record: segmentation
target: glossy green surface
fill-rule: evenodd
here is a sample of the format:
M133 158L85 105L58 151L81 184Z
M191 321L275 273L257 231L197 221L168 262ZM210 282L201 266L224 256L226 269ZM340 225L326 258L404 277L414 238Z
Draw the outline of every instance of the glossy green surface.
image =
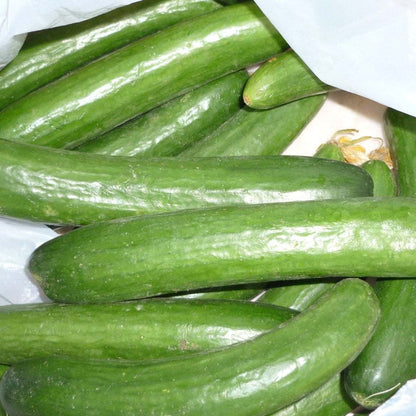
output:
M139 38L181 21L220 8L217 2L210 0L144 0L112 11L103 15L78 23L36 32L29 34L23 47L16 58L4 69L0 73L0 109L17 100L32 91L42 86L90 61L125 45Z
M320 157L335 160L341 161L345 161L343 154L340 148L336 144L330 143L325 143L318 148L315 154L316 157Z
M180 154L181 157L210 156L278 155L290 144L313 117L321 107L325 100L326 96L319 96L297 101L281 107L262 111L253 110L246 106L211 134Z
M416 378L416 322L414 318L416 311L415 299L416 295L416 279L383 280L379 278L374 286L380 301L382 316L374 336L362 353L346 372L346 386L348 391L356 401L368 408L376 408L396 392L407 380ZM393 163L395 168L399 192L399 199L406 197L416 197L416 119L410 116L388 108L385 123L387 139L390 145Z
M340 374L338 374L329 381L316 390L310 393L303 398L287 407L286 407L269 416L344 416L356 408L357 404L352 401L347 395L344 388L342 379Z
M0 349L0 362L11 364L30 358L37 358L56 355L98 359L149 359L170 357L222 347L253 338L294 316L296 312L289 309L241 301L162 299L108 304L86 305L39 304L33 305L16 305L0 307L0 324L3 334Z
M1 136L7 139L56 147L74 146L99 135L165 102L213 79L244 68L250 64L258 62L287 47L286 43L254 3L247 2L217 9L211 12L177 24L134 42L81 68L67 77L62 78L12 104L0 113L0 126Z
M138 158L90 154L13 142L0 139L0 214L50 223L67 224L84 224L112 218L192 208L234 204L251 204L292 200L363 196L371 194L373 185L370 177L363 169L336 162L304 157L286 156L219 158L199 158L183 160L175 158ZM342 177L342 185L338 179Z
M256 416L267 415L295 401L320 386L342 370L364 346L373 332L379 313L377 300L369 286L360 280L347 279L333 288L310 309L273 330L254 339L216 352L192 355L187 358L150 364L99 363L52 358L44 360L28 361L18 364L7 372L0 384L0 398L10 415L42 416L51 414L68 415L98 416L114 415L114 408L119 416L146 415L157 414L162 415L215 416Z
M397 192L397 188L394 176L387 164L381 160L369 160L360 166L364 169L369 173L373 180L374 184L374 188L373 192L374 196L385 197L389 197L396 196Z
M214 208L202 210L189 210L161 215L144 216L91 225L75 230L44 244L35 250L29 264L29 269L51 299L64 302L112 301L208 287L316 277L366 277L370 276L393 277L412 277L416 275L416 200L403 198L380 199L370 198L347 198L335 200L291 202Z
M243 95L245 103L249 106L255 109L265 109L275 107L295 100L313 95L325 93L334 89L319 80L294 52L291 50L280 54L263 64L249 79L245 87Z
M243 87L249 75L246 71L239 71L213 81L167 103L141 116L118 127L103 135L85 143L77 148L78 151L102 154L132 156L174 156L212 132L241 108L242 102L241 96Z

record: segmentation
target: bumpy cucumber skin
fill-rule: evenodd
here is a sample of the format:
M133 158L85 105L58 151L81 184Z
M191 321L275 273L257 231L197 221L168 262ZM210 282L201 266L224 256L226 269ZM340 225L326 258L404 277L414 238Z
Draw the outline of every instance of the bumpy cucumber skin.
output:
M0 308L0 320L3 333L0 349L0 363L11 364L31 358L38 358L57 355L96 359L119 359L134 360L164 358L218 348L250 339L295 316L295 311L270 305L262 305L246 301L160 299L91 305L72 305L50 304L20 305L5 306Z
M304 157L287 156L183 159L171 158L138 158L97 155L0 140L0 214L50 223L67 224L85 224L119 217L229 204L251 204L291 200L362 196L371 195L373 185L370 176L363 169L336 162Z
M211 353L193 355L186 358L150 364L130 364L77 361L55 358L23 362L8 370L0 384L0 398L10 415L42 416L46 414L100 416L114 415L114 408L120 416L154 413L157 408L157 414L198 416L213 415L221 416L238 415L245 416L266 415L292 403L320 386L342 370L352 360L368 341L373 331L379 315L379 307L371 287L358 279L348 279L335 286L310 309L271 331L249 341Z
M320 81L291 49L279 55L265 63L256 71L252 75L248 81L244 89L243 96L245 103L252 108L257 109L266 109L278 106L295 100L313 95L325 93L334 89L334 88Z
M145 0L112 11L103 15L78 23L36 32L29 34L23 47L16 58L5 68L0 73L0 110L15 101L34 90L88 62L127 44L141 37L157 31L178 22L219 8L218 2L207 0Z
M240 71L213 81L165 104L147 113L140 117L122 125L101 136L87 142L76 148L77 151L101 154L129 156L175 156L193 144L212 132L241 108L241 96L243 87L249 75L246 71Z
M278 108L261 111L253 110L246 106L211 134L187 149L179 155L182 157L189 157L263 155L279 155L290 144L313 117L321 107L325 100L326 96L319 96L297 101Z
M28 268L39 281L42 288L51 299L68 303L79 302L114 301L209 287L315 277L365 277L374 276L403 278L416 276L416 200L409 198L347 198L339 200L309 201L222 207L198 210L188 210L166 214L130 218L92 225L75 230L45 243L33 252Z
M339 147L335 144L331 143L325 143L318 148L314 156L319 157L335 160L341 161L345 161L343 154Z
M377 197L389 197L396 196L397 192L397 188L394 176L390 169L384 161L380 160L369 160L360 166L367 171L373 179L374 185L373 195Z
M211 80L246 67L250 64L260 61L287 47L285 41L252 1L224 7L172 26L132 43L81 68L67 77L62 78L10 105L0 115L0 129L2 138L55 147L76 146L89 139L97 136L167 101Z
M416 378L416 343L415 334L416 328L415 313L416 279L406 279L388 280L378 279L374 287L380 301L382 316L372 339L357 359L347 370L345 376L346 390L359 403L365 407L372 409L377 407L394 394L400 386L410 379ZM395 167L399 198L416 197L416 118L392 109L387 109L385 121L386 135L390 146L393 163Z
M341 374L337 374L336 376L316 390L310 393L303 398L287 407L286 407L269 416L310 416L314 415L323 416L344 416L356 408L357 404L350 398L348 396L345 391Z

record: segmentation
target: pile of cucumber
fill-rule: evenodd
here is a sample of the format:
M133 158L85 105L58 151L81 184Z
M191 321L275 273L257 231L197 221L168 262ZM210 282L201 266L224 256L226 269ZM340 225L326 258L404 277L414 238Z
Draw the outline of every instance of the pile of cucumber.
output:
M416 119L389 108L386 114L386 131L391 145L394 174L382 160L372 160L359 167L345 162L340 148L331 143L324 146L312 157L280 155L320 109L332 87L316 78L252 1L176 0L144 0L81 23L31 34L17 58L0 72L0 215L45 223L52 227L69 226L69 230L35 249L27 268L51 303L0 306L0 415L17 416L140 416L231 416L342 416L354 411L368 415L416 373L414 302L416 291Z

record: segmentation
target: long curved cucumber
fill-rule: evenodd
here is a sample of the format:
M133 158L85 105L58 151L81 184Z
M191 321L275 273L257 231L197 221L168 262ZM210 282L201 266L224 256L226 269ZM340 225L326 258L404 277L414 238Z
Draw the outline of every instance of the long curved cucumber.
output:
M114 415L114 408L120 416L143 414L202 416L209 415L223 416L227 415L254 416L267 415L294 402L323 384L348 365L368 341L373 331L379 315L378 303L370 286L361 280L348 279L335 286L315 303L314 307L270 331L251 340L215 352L191 355L186 358L148 364L70 360L62 358L53 358L38 360L28 360L11 367L5 374L0 384L0 399L9 415L42 416L52 414L66 415L101 416Z
M78 23L40 31L29 34L23 47L16 58L0 72L0 109L17 100L34 90L42 86L88 62L125 45L137 39L186 19L209 12L220 7L218 3L212 0L144 0L117 9L100 16Z
M338 374L329 381L324 384L316 390L310 393L298 401L268 416L310 416L314 415L323 416L343 416L355 409L358 405L346 394L341 374Z
M373 195L383 197L391 197L396 196L397 191L396 188L397 188L395 178L393 174L388 166L384 161L375 159L373 160L368 160L360 166L367 171L373 179L374 187Z
M240 71L220 78L193 90L182 96L172 100L165 104L100 136L85 143L76 148L77 151L113 155L136 156L174 156L209 134L227 120L241 108L241 96L243 87L249 75L246 71Z
M71 303L121 300L217 286L333 276L346 277L413 277L416 273L416 200L411 198L381 198L354 198L232 206L197 210L188 210L161 215L135 217L93 224L73 231L45 243L33 252L28 268L52 300Z
M113 128L167 101L209 81L232 72L243 69L251 63L260 61L288 47L285 41L253 2L247 2L221 8L174 25L130 44L81 68L67 77L62 78L12 104L0 113L0 137L7 139L55 147L76 146Z
M185 160L176 158L137 158L117 156L97 155L25 144L0 139L0 214L50 223L83 224L119 217L178 210L182 209L234 204L251 204L292 200L364 196L371 195L373 185L370 176L363 169L336 162L305 157L285 156L225 158L198 158Z
M319 80L303 62L294 51L290 50L276 56L265 63L256 71L252 75L245 86L243 94L244 102L253 109L265 109L275 107L295 100L313 95L325 93L334 89L334 87L328 85Z
M356 401L367 408L376 408L395 393L407 380L416 378L416 357L415 338L416 324L415 317L416 278L410 279L386 280L378 279L374 287L380 302L382 317L372 340L346 372L345 380L347 390ZM389 108L386 114L385 122L386 134L390 147L399 189L399 199L416 196L416 118Z
M303 99L274 109L259 111L253 110L246 106L241 109L231 118L211 134L193 145L180 154L181 157L210 156L278 155L289 145L319 110L324 102L326 96L319 96Z
M88 305L37 304L33 305L8 305L0 308L0 324L3 334L0 349L0 363L11 364L31 358L37 358L58 355L96 359L124 359L131 360L164 358L219 348L250 339L293 317L297 313L288 309L242 301L164 299L106 304Z

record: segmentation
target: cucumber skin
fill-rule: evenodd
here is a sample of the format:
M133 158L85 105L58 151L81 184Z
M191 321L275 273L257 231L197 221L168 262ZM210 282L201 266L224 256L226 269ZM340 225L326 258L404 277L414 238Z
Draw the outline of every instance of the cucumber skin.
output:
M390 280L378 279L374 287L379 298L382 315L379 325L372 339L357 359L348 369L345 374L346 390L357 402L370 409L376 408L393 395L401 385L410 379L416 378L416 353L415 342L416 321L410 318L415 315L416 279L407 279ZM388 109L385 116L385 124L386 136L390 147L397 180L399 198L416 197L416 118L392 109Z
M0 140L0 214L49 223L80 225L120 217L229 204L250 204L302 199L366 196L372 193L372 181L367 172L360 168L323 160L304 157L284 156L227 158L201 158L182 160L175 158L155 158L151 159L97 155Z
M101 154L124 156L145 156L149 157L174 156L212 132L241 108L241 96L243 87L249 75L246 71L239 71L213 81L146 113L142 116L126 123L97 138L91 140L77 147L77 151Z
M266 415L293 402L321 385L343 369L351 361L367 342L373 331L379 315L377 300L369 286L360 280L347 279L333 288L310 309L273 330L254 339L213 353L197 354L187 358L155 363L150 365L94 362L79 361L55 358L25 361L8 370L0 384L0 398L10 415L42 416L46 414L100 416L113 415L115 408L120 416L154 413L157 408L157 414L198 416L213 415L222 416L234 414L244 416Z
M320 157L335 160L341 161L345 161L343 154L339 147L335 144L331 143L325 143L318 148L314 156L316 157Z
M114 301L218 286L334 276L345 277L413 277L416 273L416 201L410 198L391 198L380 199L368 197L336 200L290 202L191 210L159 215L136 217L94 224L73 231L43 244L32 253L28 269L38 281L48 297L56 301L71 303Z
M100 16L78 23L36 32L29 34L23 47L16 58L0 72L0 109L42 86L88 62L125 45L139 38L181 21L220 8L216 2L208 0L146 0L119 8Z
M187 149L181 153L180 157L238 156L265 155L279 155L290 144L313 117L324 103L326 96L312 97L294 102L281 107L262 111L253 110L246 106L241 109L232 117L211 134Z
M219 348L250 339L295 316L297 312L284 308L239 301L165 299L153 299L149 300L108 304L86 305L43 304L6 306L0 308L0 320L3 333L0 349L0 363L11 364L28 359L59 355L92 359L108 359L141 360L176 357L186 354Z
M369 173L373 180L374 186L374 190L373 192L374 196L383 197L391 197L396 196L397 192L397 188L396 184L395 179L390 169L384 161L380 160L369 160L360 166Z
M115 127L167 101L211 80L246 67L250 64L258 62L287 47L287 44L252 1L221 8L170 27L132 43L81 68L67 77L62 78L12 104L0 113L0 130L3 138L53 147L74 147Z
M320 81L293 51L289 50L280 54L266 62L256 71L252 75L249 79L244 89L243 96L245 103L252 108L261 110L276 107L298 99L313 95L325 93L334 89L334 88Z

